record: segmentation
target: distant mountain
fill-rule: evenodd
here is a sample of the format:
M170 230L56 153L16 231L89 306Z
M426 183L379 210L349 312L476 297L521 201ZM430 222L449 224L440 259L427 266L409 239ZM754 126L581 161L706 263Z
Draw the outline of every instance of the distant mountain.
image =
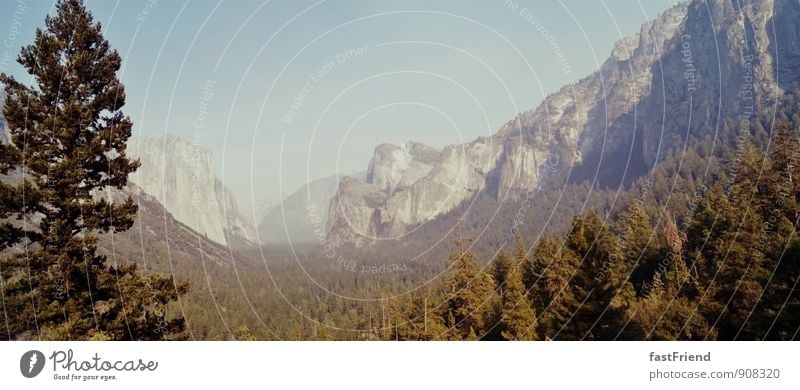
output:
M318 242L325 238L325 225L328 218L328 208L332 199L336 193L339 180L348 177L364 177L364 173L355 173L350 175L333 175L316 180L302 187L288 196L282 201L266 210L258 226L258 237L262 243L285 243L290 241L294 243L301 243Z
M738 128L738 124L731 126L721 119L744 120L776 103L784 92L800 80L800 2L784 0L744 2L729 0L694 1L677 4L642 26L640 32L617 42L608 59L591 75L548 96L539 106L508 121L495 135L459 145L448 146L424 162L402 147L385 145L377 147L369 169L375 174L363 180L343 179L331 204L326 232L328 240L337 246L350 241L358 246L376 239L401 237L411 229L472 201L481 193L486 193L498 200L519 198L525 192L548 184L550 177L568 177L570 182L588 181L601 188L614 188L632 183L665 157L666 151L679 149L685 142L718 136L723 126Z
M487 138L479 140L467 145L448 147L441 151L419 143L410 143L400 146L385 144L377 146L365 178L344 178L340 181L339 188L329 207L329 216L326 227L327 237L335 246L350 241L357 245L377 238L396 237L403 234L406 227L421 222L448 211L459 204L470 195L482 188L493 161L499 157L500 147Z
M124 232L112 234L102 234L99 247L102 253L108 256L114 256L119 261L140 263L146 266L150 263L159 262L158 272L169 272L169 257L174 261L189 262L185 267L191 267L193 262L202 260L221 267L229 266L232 260L232 252L224 245L214 242L185 224L179 221L160 203L156 197L148 194L131 182L123 191L112 191L99 196L110 197L116 202L122 202L126 196L131 196L139 207L135 222L132 228Z
M235 247L252 246L257 244L255 229L242 215L232 193L214 174L212 152L173 135L149 135L141 137L132 137L128 144L128 154L133 158L139 158L142 166L128 178L135 187L157 199L172 215L175 219L197 231L205 237L219 244L230 244ZM9 143L9 135L5 125L5 120L0 111L0 142ZM0 92L0 108L5 95Z
M241 214L232 194L215 175L212 155L210 151L173 135L164 134L130 138L128 145L128 155L141 161L141 167L128 178L143 190L157 199L175 218L213 241L221 244L244 245L253 245L257 242L254 229Z
M99 235L98 253L106 256L109 264L136 263L142 272L163 274L173 276L176 281L188 280L192 285L186 296L176 305L171 308L172 315L186 319L191 339L228 338L231 330L229 323L236 323L252 312L252 308L245 303L237 286L264 266L243 252L213 241L176 219L158 200L133 184L129 184L124 191L112 191L111 195L115 201L122 201L123 197L131 195L138 206L138 212L134 224L129 230L112 234L108 233ZM261 286L266 291L271 286Z
M95 196L109 198L121 203L126 196L131 196L139 207L133 226L125 232L99 234L98 253L106 256L110 264L137 263L141 272L167 274L175 277L176 281L189 280L192 287L180 303L171 309L173 316L185 318L191 338L200 339L231 337L228 323L239 321L254 310L244 303L230 286L239 285L250 275L255 274L256 262L238 248L251 245L247 225L242 223L233 198L219 180L215 180L213 190L221 210L227 211L227 224L218 225L219 229L227 228L228 246L210 239L206 233L199 232L174 217L173 213L162 205L159 199L131 182L122 190L98 191ZM19 183L24 176L18 169L6 175L0 175L0 180L7 183ZM7 143L8 139L3 117L0 111L0 140ZM143 165L151 169L143 171L144 175L153 174L152 163L143 160ZM11 253L24 251L20 245L6 249ZM173 178L172 187L178 188L177 178ZM207 194L203 194L204 199L210 199ZM256 286L255 282L251 281L249 286ZM262 291L270 287L260 286Z

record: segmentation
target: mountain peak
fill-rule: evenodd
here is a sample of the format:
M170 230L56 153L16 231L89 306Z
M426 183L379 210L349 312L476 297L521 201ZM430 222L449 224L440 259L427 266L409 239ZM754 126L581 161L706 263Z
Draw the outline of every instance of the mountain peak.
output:
M159 201L176 219L216 242L221 244L238 243L256 243L254 230L240 213L232 194L215 175L212 151L174 135L165 133L133 137L128 141L128 152L131 157L140 159L141 167L130 176L130 180Z
M343 183L331 204L328 237L334 244L343 242L343 237L362 236L396 237L404 233L407 227L430 220L485 191L496 197L514 196L542 184L554 172L569 173L569 181L591 181L595 186L616 188L630 183L663 158L666 149L688 137L702 138L718 129L721 117L737 117L748 110L741 98L743 88L747 88L753 101L768 105L793 83L800 81L800 30L796 22L800 16L800 3L785 1L750 2L744 5L732 0L696 1L679 3L643 25L638 33L618 41L607 60L592 74L546 97L538 107L520 114L508 122L492 137L447 147L424 160L408 150L413 148L380 144L369 166L366 184ZM773 27L782 41L781 52L775 50ZM415 162L425 169L411 169ZM376 190L385 195L376 197Z

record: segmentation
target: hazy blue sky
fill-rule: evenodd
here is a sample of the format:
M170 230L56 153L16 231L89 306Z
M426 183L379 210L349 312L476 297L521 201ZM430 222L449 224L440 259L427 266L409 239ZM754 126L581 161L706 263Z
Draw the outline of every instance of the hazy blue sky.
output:
M642 23L669 7L675 1L510 1L506 0L398 1L175 1L89 0L86 5L103 24L106 36L125 60L121 77L127 88L126 112L134 120L136 134L171 133L213 150L217 173L245 206L266 199L277 199L313 179L333 174L365 170L375 145L385 142L397 144L409 138L439 147L489 135L518 112L535 107L548 94L593 72L608 56L616 39L638 32ZM53 2L0 0L3 46L0 55L0 69L27 80L13 59L22 45L30 43L36 27L42 26L45 14L52 12ZM12 56L9 67L2 59Z

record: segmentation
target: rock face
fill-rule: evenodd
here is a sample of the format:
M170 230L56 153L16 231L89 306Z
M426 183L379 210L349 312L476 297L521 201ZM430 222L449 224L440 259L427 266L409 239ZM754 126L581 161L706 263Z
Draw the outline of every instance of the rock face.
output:
M331 200L326 231L328 240L336 246L350 241L357 245L370 241L385 238L396 238L402 236L408 227L428 220L451 209L486 187L487 178L495 167L504 150L502 140L493 137L479 139L467 144L449 146L440 151L418 143L410 143L400 146L383 144L376 147L365 181L347 177L341 181L336 196Z
M776 0L741 3L733 0L694 1L677 4L642 26L640 32L617 42L608 59L593 74L550 95L536 108L522 113L502 126L494 136L459 145L448 146L438 153L427 153L425 159L415 156L409 147L382 145L376 148L366 180L343 179L331 203L327 225L327 238L334 246L349 242L360 245L372 240L402 236L409 228L448 211L484 190L499 198L519 196L525 190L546 182L548 175L569 170L571 180L586 180L605 187L624 185L641 176L662 158L666 149L674 149L688 140L715 136L726 119L736 122L751 119L756 111L770 108L782 93L800 80L800 2Z
M202 263L204 266L225 269L231 269L235 260L238 267L246 267L243 256L237 253L235 258L227 247L207 239L201 234L175 219L161 204L156 198L146 193L130 182L124 191L105 191L97 194L120 203L128 196L132 196L139 207L135 223L129 230L123 232L99 234L99 252L122 263L133 262L140 264L143 270L172 273L176 278Z
M155 198L179 221L213 241L222 244L255 243L255 235L252 227L239 212L235 200L230 192L215 176L211 152L175 136L169 135L153 135L129 139L128 152L131 157L140 159L141 167L129 177L130 181Z
M254 226L250 222L253 218L247 218L241 212L234 196L232 192L218 178L215 182L215 188L218 202L225 222L223 226L225 229L227 239L229 244L234 247L245 247L255 245L258 241Z
M335 175L315 180L299 189L277 204L270 207L263 214L258 225L258 239L264 243L284 243L288 242L297 243L318 242L325 238L325 225L328 218L328 209L331 199L336 193L339 180L353 177L364 178L364 172L345 176L339 176Z
M138 197L144 191L163 205L175 219L216 243L237 246L251 246L257 243L255 230L240 213L234 195L215 177L211 153L175 136L167 135L154 136L134 137L129 140L128 149L129 156L140 159L142 166L128 178L135 184L131 186L130 194ZM0 110L0 143L9 143L9 136L4 119ZM5 96L0 92L0 104Z
M215 177L211 152L170 134L156 136L133 137L129 140L128 153L130 157L140 159L141 167L129 177L137 191L130 191L132 195L137 195L143 191L156 199L179 221L216 243L238 246L251 246L257 243L255 230L240 213L233 194ZM9 143L9 136L4 119L0 110L0 143ZM0 92L0 104L5 96Z

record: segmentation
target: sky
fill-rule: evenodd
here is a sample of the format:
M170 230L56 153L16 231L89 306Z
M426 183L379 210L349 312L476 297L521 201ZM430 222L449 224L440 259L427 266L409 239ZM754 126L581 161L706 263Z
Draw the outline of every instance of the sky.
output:
M410 139L439 148L490 135L518 113L537 107L547 95L590 74L604 62L618 39L639 32L640 26L674 4L674 0L539 1L513 0L348 0L312 1L298 0L248 1L86 0L86 5L103 27L104 34L124 60L119 77L126 86L127 103L123 110L134 122L134 134L173 134L213 151L216 174L233 192L244 210L278 200L314 179L366 170L374 148L381 143L399 144ZM0 0L0 70L27 82L30 78L14 61L21 47L30 43L48 13L54 13L53 1Z

